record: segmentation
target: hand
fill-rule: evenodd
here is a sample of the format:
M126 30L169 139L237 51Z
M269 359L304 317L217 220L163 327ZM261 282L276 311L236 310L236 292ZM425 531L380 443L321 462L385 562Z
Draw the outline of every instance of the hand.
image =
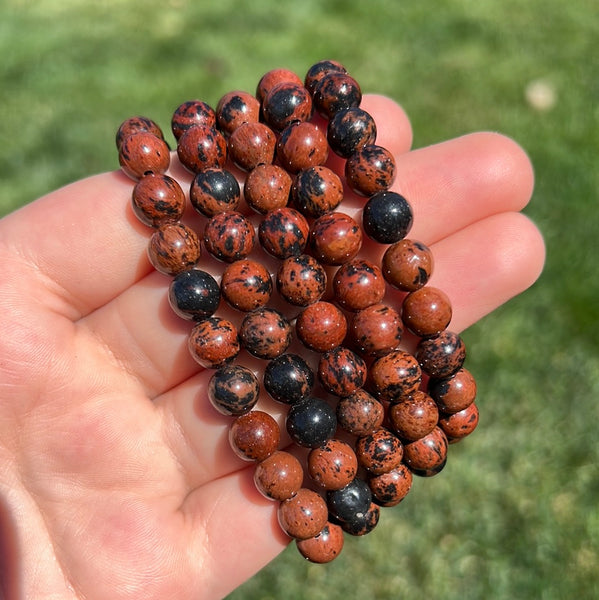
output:
M227 444L229 418L217 414L204 397L211 371L203 371L189 356L186 343L190 325L173 315L166 301L167 278L151 270L145 254L150 231L136 220L129 205L133 182L117 171L83 180L45 196L0 221L0 332L0 552L4 598L162 599L213 598L224 596L276 556L289 541L276 524L276 504L261 497L252 485L253 466L236 458ZM451 297L454 314L450 329L459 332L528 287L540 273L545 253L538 229L519 212L530 199L534 175L525 153L512 141L494 133L474 134L410 152L411 129L403 110L386 98L369 96L362 103L379 124L378 143L396 154L398 175L394 188L407 197L414 209L414 226L408 237L428 243L435 255L435 270L431 282ZM185 188L191 177L175 164L172 169ZM283 422L282 411L265 401L268 407Z

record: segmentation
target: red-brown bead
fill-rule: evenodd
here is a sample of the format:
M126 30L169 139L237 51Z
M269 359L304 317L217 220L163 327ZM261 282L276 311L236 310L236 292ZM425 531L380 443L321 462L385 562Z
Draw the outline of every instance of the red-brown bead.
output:
M339 397L345 397L350 395L363 386L366 380L367 370L364 360L350 349L343 346L337 346L321 355L318 366L318 376L321 383L325 390L330 393Z
M386 289L385 281L379 267L372 262L364 259L354 259L339 267L333 279L333 291L336 302L342 307L350 311L359 311L373 304L380 303L384 296Z
M204 230L204 243L207 250L217 259L228 262L233 262L247 257L254 247L255 233L254 227L247 217L236 211L227 211L215 214L207 223Z
M342 528L338 525L333 523L327 522L324 528L317 536L304 540L295 540L299 553L306 559L311 562L319 564L329 563L339 555L342 550L344 542L344 536Z
M362 242L362 229L352 217L340 212L331 212L316 219L312 225L308 244L311 254L323 264L332 265L341 265L353 259L361 248Z
M290 324L280 312L272 308L262 307L247 313L242 322L239 331L239 340L243 347L252 355L264 359L273 359L285 352L292 340L292 329Z
M381 356L399 347L403 332L402 321L399 314L391 307L385 304L378 303L367 307L355 313L351 319L348 332L352 347L362 354L375 357Z
M358 467L357 459L354 451L349 444L337 439L331 439L321 446L311 450L308 456L307 465L309 476L323 488L329 490L338 490L346 486L355 477Z
M301 312L296 321L296 331L299 339L305 346L318 352L325 352L341 344L347 332L347 323L344 315L341 310L329 302L320 301L309 306Z
M410 491L413 479L412 473L406 465L400 464L395 468L385 473L371 477L368 482L374 498L377 503L382 506L387 507L395 506L401 502Z
M425 286L417 290L409 293L405 298L402 304L402 320L407 329L416 335L422 337L429 337L437 335L449 325L452 315L452 307L448 296L441 289Z
M156 270L167 275L175 275L196 265L201 255L201 247L198 235L189 227L180 223L168 223L158 228L151 237L148 246L148 258Z
M271 164L262 164L257 166L249 172L246 178L244 188L244 196L247 203L252 209L261 214L265 214L269 211L287 206L289 199L292 182L290 175L280 166Z
M372 474L377 475L387 472L398 467L402 460L403 456L403 446L400 440L390 431L384 428L380 428L369 434L360 437L356 443L356 454L359 464Z
M445 330L435 337L431 338L422 339L417 346L415 355L423 371L433 378L444 378L450 376L463 366L466 356L466 348L464 343L458 334Z
M371 390L379 399L394 402L412 394L420 387L422 376L421 369L416 358L404 350L398 349L378 358L371 366L369 370L369 382Z
M326 167L319 165L300 171L296 177L291 192L295 207L306 216L316 218L335 209L341 202L343 198L343 186L340 179L333 171Z
M200 100L191 100L181 103L174 112L171 121L171 128L174 135L177 140L190 128L200 125L211 127L216 127L216 114L212 107Z
M404 445L404 462L414 474L427 477L432 476L438 473L444 468L447 459L448 443L447 437L440 427L436 427L433 431L426 436L417 440Z
M231 91L222 96L217 104L216 113L217 122L220 129L224 132L229 135L235 131L239 126L245 123L258 122L260 117L260 103L255 97L248 93L243 91Z
M146 131L142 131L128 136L121 143L119 151L119 163L124 173L133 179L138 180L148 173L161 174L165 173L168 169L170 164L170 151L165 141L152 133Z
M345 175L348 186L355 192L364 196L370 196L389 189L395 179L396 167L394 158L391 152L380 146L372 144L361 147L348 158L345 165Z
M288 172L295 173L314 166L325 164L328 155L328 144L325 133L311 122L294 122L283 130L277 143L277 156L281 164Z
M268 304L273 288L271 277L269 272L264 265L253 260L242 259L229 264L223 273L221 281L221 292L226 301L233 307L241 311L247 312Z
M312 257L306 254L288 257L281 264L278 270L276 280L277 290L286 301L295 306L307 306L321 299L326 289L327 278L324 268Z
M446 435L450 443L455 442L471 434L477 426L479 421L479 412L476 403L472 402L467 408L455 413L447 415L443 415L439 421L439 425Z
M272 163L274 158L276 145L276 138L274 133L266 124L259 122L252 122L240 125L231 135L229 139L229 150L230 158L234 161L237 166L246 171L250 171L259 165Z
M218 368L232 361L238 355L240 348L236 327L230 321L217 317L209 317L197 323L192 330L189 336L188 344L191 355L200 365L206 368Z
M159 138L164 139L163 133L160 127L152 120L143 116L135 116L129 118L122 122L117 131L116 138L116 142L117 150L119 150L123 141L128 137L133 134L141 132L145 132L153 134Z
M294 72L288 69L282 68L277 68L269 71L264 74L259 81L256 92L256 98L261 102L271 89L280 83L285 82L293 83L297 85L302 85L303 83L299 76Z
M274 257L282 259L302 253L306 245L309 232L309 226L305 217L298 211L292 208L286 207L269 211L260 223L258 230L259 241L264 250Z
M327 523L328 515L328 511L326 503L320 495L310 489L304 488L300 488L294 496L280 503L278 514L279 523L284 532L291 537L297 539L306 539L311 538L319 534Z
M141 222L148 226L157 227L165 223L178 221L182 216L185 209L185 194L177 181L167 175L151 173L142 177L133 188L132 197L132 209Z
M439 418L439 412L436 404L430 396L418 389L410 396L401 399L390 406L388 411L391 429L400 437L405 440L414 441L428 435L437 425Z
M420 242L408 239L403 239L389 246L383 255L382 264L382 273L389 284L398 289L409 292L417 290L427 284L432 274L434 264L433 255L429 248Z
M214 167L224 168L227 157L227 144L225 139L221 133L216 129L207 125L197 125L186 130L181 136L178 141L177 152L181 164L187 169L193 173L197 173L203 169Z
M471 373L465 368L461 368L454 374L448 378L438 379L430 379L428 386L428 392L435 401L442 412L450 414L462 411L472 404L476 397L477 391L477 387L475 379Z
M337 405L336 413L339 426L347 432L354 435L361 436L369 434L378 429L382 424L384 419L385 413L383 405L369 393L362 389L358 389L349 396L340 399Z
M236 418L229 430L229 440L232 448L236 455L245 460L252 461L262 461L276 451L280 440L280 432L278 424L269 414L262 411L254 410Z
M275 500L282 501L294 496L302 486L304 475L302 466L299 460L294 456L284 451L276 451L257 465L254 472L254 482L259 492L266 497Z

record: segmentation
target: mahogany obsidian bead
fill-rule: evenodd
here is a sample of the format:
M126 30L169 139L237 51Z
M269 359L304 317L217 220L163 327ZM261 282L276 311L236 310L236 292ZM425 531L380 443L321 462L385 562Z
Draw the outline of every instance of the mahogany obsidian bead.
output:
M380 303L384 296L386 289L386 284L379 267L369 260L357 258L343 264L336 272L333 279L333 291L336 302L342 307L350 311L359 311L373 304Z
M269 211L287 206L289 199L292 182L290 175L280 166L272 164L260 164L250 171L247 175L244 186L244 196L247 203L253 210L261 214L265 214Z
M208 397L213 407L222 414L229 416L238 416L249 412L258 402L260 388L259 383L253 372L249 368L239 365L226 365L218 370L212 375L208 387Z
M403 456L403 446L400 440L390 431L384 428L380 428L375 431L366 435L359 437L356 443L356 454L359 464L370 473L377 475L387 472L398 467L402 460Z
M275 452L257 464L254 473L254 482L257 489L262 495L273 500L283 501L295 495L302 486L304 475L302 466L299 460L295 456L284 451L275 451Z
M343 186L341 180L333 171L326 167L319 165L300 171L297 175L292 187L291 194L295 207L306 216L316 218L337 208L343 199Z
M272 280L269 272L264 265L253 260L241 259L227 266L222 275L220 287L222 296L235 309L248 312L267 304L271 296L273 288Z
M324 268L312 257L306 254L288 257L281 264L277 272L276 281L277 290L286 301L295 306L307 306L321 299L326 289L327 278Z
M183 103L176 108L171 119L171 127L173 134L177 140L189 129L196 126L201 125L207 126L212 128L216 126L216 115L214 109L206 103L200 100L191 100Z
M421 369L416 358L404 350L397 349L377 359L370 367L368 381L372 391L378 399L394 402L399 401L402 397L412 394L419 389L422 378Z
M352 347L362 354L367 356L378 357L398 348L402 339L403 329L401 318L395 309L385 304L378 303L367 307L355 313L351 319L348 330L348 337Z
M476 398L477 390L476 380L466 368L462 368L449 377L438 379L430 379L428 385L428 392L438 405L440 411L444 413L450 414L462 411L472 404Z
M195 210L207 217L211 217L218 213L226 211L235 211L239 205L241 192L239 185L235 177L230 171L220 168L213 167L204 169L195 175L191 183L190 190L190 201Z
M414 441L427 435L434 429L438 422L439 418L439 412L436 404L430 396L421 390L417 390L411 395L403 398L389 407L388 414L391 429L400 437L405 440Z
M206 168L215 167L224 168L227 157L227 144L223 135L216 129L210 126L201 124L187 129L181 136L178 141L177 152L181 164L192 173L196 173Z
M300 446L314 448L321 446L335 435L337 425L335 411L326 401L315 397L308 397L307 399L292 405L288 412L286 420L286 428L292 440Z
M309 226L305 217L297 210L288 207L284 207L268 212L259 224L258 233L259 241L265 251L276 258L282 259L302 253L306 245L309 232Z
M342 530L354 536L362 536L368 534L375 528L379 521L380 515L380 510L378 505L373 502L365 513L357 513L352 520L346 521L341 524Z
M336 112L345 109L359 106L362 98L362 93L359 84L349 74L338 71L330 71L315 84L313 95L313 103L316 110L322 115L327 118L331 118Z
M409 467L413 474L426 477L435 475L443 469L447 461L448 441L446 435L440 427L435 427L431 433L424 437L404 445L404 463Z
M355 452L349 444L337 439L331 439L321 446L311 450L308 456L307 463L308 472L311 478L323 488L329 490L341 489L350 483L354 478L358 469L358 463Z
M304 83L305 86L311 94L313 94L315 85L327 74L332 71L347 73L346 69L342 64L337 61L331 60L323 60L316 63L310 67L305 76Z
M156 270L167 275L175 275L196 265L201 255L201 247L199 238L195 231L181 222L164 224L156 230L150 239L148 246L148 258Z
M174 277L169 286L168 300L172 309L179 317L189 320L199 320L214 314L218 307L220 300L220 291L218 283L209 273L199 269L190 269L179 273Z
M391 152L381 146L369 144L358 148L347 160L345 166L345 172L347 184L354 192L364 196L369 196L388 189L394 183L396 171L395 160Z
M297 85L303 85L303 83L299 76L294 72L288 69L282 68L276 68L265 73L261 78L258 83L256 91L256 97L261 103L270 90L277 85L283 82L290 83Z
M412 227L413 217L411 206L405 198L396 192L385 191L373 194L364 207L362 216L364 231L374 241L384 244L391 244L404 238Z
M295 173L310 167L324 164L328 156L328 144L325 133L312 122L293 122L281 132L276 149L276 153L281 166L291 173Z
M229 154L234 163L240 168L246 171L250 171L260 164L265 164L272 163L275 155L276 143L276 138L274 132L266 125L260 122L244 123L236 129L231 135L229 139Z
M241 125L245 123L258 122L260 117L260 103L255 97L248 93L243 91L231 91L222 96L219 101L216 108L216 117L219 129L229 135Z
M339 397L343 397L348 396L363 386L366 380L367 370L364 360L348 348L342 346L338 346L320 355L318 367L318 377L324 389L328 392Z
M450 376L463 366L466 355L466 349L463 341L458 334L445 330L435 337L431 338L422 339L419 343L416 349L416 357L423 371L433 378L444 378Z
M182 216L185 209L185 195L177 181L167 175L151 173L142 177L133 188L132 197L132 208L139 220L146 225L153 227L157 227L165 223L178 221Z
M383 255L382 264L382 273L389 284L398 289L409 292L417 290L427 284L432 274L434 264L433 255L429 248L421 242L407 239L403 239L389 246Z
M253 410L236 418L229 430L229 442L235 454L244 460L253 461L262 461L276 451L280 440L280 432L278 424L272 416L265 412Z
M449 443L453 443L458 441L471 434L477 426L479 421L479 412L476 403L472 402L467 408L453 414L443 415L439 420L439 425L448 438Z
M403 500L411 489L413 478L412 473L408 467L404 464L400 464L395 469L369 478L368 483L373 495L373 500L378 504L384 507L390 507L395 506Z
M219 368L230 362L238 355L240 348L236 327L228 320L213 316L198 322L189 334L188 347L193 358L202 366L206 368Z
M327 129L327 137L330 147L337 155L347 159L364 146L371 145L375 143L377 132L376 125L372 116L361 108L354 107L343 110L337 112L330 120Z
M342 523L354 521L358 516L368 512L372 502L372 494L368 485L364 480L356 477L346 486L338 490L331 490L326 493L327 504L330 514L337 520Z
M351 260L356 256L362 245L362 229L354 219L345 213L337 212L331 212L321 216L314 221L311 227L308 247L311 253L319 262L329 265L340 265Z
M300 488L294 496L284 501L279 505L278 514L279 523L284 532L293 538L302 540L314 537L320 533L326 524L328 517L328 512L326 503L320 495L310 489L304 488Z
M214 214L207 223L204 230L204 243L206 248L215 258L227 262L233 262L247 257L253 249L255 236L255 230L248 218L236 211L227 211Z
M162 174L166 172L170 164L170 152L168 146L164 140L149 132L142 131L128 136L121 143L119 150L119 163L124 173L134 180L138 180L149 173Z
M348 433L359 436L367 435L378 429L382 424L384 419L385 413L383 405L375 398L363 389L358 389L351 395L339 400L336 409L336 413L339 426Z
M282 403L292 405L300 402L310 396L314 385L314 373L306 361L299 355L289 353L280 355L269 362L266 367L263 378L264 387L273 399Z
M291 325L280 312L272 308L261 307L246 314L239 329L239 339L242 346L252 355L264 359L272 359L285 352L292 340L292 332Z
M164 139L163 133L160 127L152 120L143 116L135 116L129 118L122 122L117 131L115 142L116 142L117 150L119 150L122 143L126 138L133 134L141 132L147 132L153 134L159 138Z
M282 81L270 89L262 100L262 113L267 124L271 126L275 131L280 131L292 122L299 121L308 121L312 115L312 99L308 91L303 85L287 81Z
M342 550L344 542L343 530L339 525L328 522L322 530L317 536L303 540L296 540L296 545L298 550L303 557L312 563L321 564L329 563L337 557Z
M437 335L449 325L452 315L452 307L448 296L441 289L426 286L409 293L404 299L402 306L402 320L407 329L416 335L422 337L429 337Z
M323 301L319 301L305 308L296 319L296 333L301 342L308 348L318 352L325 352L341 344L345 337L347 330L347 321L342 311L333 304Z

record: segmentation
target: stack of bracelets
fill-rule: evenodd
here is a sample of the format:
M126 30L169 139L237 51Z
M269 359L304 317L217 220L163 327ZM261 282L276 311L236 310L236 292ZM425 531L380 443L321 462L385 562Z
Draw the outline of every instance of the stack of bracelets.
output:
M463 366L466 348L459 335L447 330L453 312L446 293L428 285L434 260L426 244L406 238L412 224L412 208L403 196L389 189L395 178L396 164L391 152L377 145L374 119L360 107L362 94L358 84L337 61L322 61L309 68L304 81L287 69L270 70L260 79L255 96L239 90L223 95L215 110L199 99L185 102L175 110L171 124L181 164L193 174L188 199L204 224L203 235L181 221L188 201L180 184L166 173L170 165L170 149L158 124L142 116L132 117L121 124L116 137L121 169L135 181L131 207L141 222L154 229L148 245L148 258L156 270L171 277L167 298L176 315L193 323L188 340L189 352L202 367L213 370L206 399L217 411L232 418L229 434L232 450L242 459L255 462L254 481L261 494L277 502L280 528L295 541L300 553L311 562L328 563L342 551L344 533L357 536L370 532L378 522L380 507L396 506L410 490L413 475L429 477L443 470L449 445L472 432L478 423L475 380ZM262 391L287 408L286 429L293 444L281 450L281 434L276 420L267 412L255 408ZM364 199L360 222L337 210L343 199L345 186ZM380 265L358 255L365 235L385 249ZM199 268L200 256L205 250L223 267L220 279ZM248 354L264 361L262 382L251 368L238 360ZM345 161L344 179L325 165L330 151ZM239 314L238 324L217 314L223 302ZM400 347L405 328L413 342L413 354ZM384 301L391 289L398 307ZM245 180L241 189L235 171Z

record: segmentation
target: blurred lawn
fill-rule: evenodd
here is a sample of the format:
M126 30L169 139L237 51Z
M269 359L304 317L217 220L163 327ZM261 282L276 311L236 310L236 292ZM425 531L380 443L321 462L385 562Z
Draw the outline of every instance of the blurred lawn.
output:
M533 203L525 211L540 225L548 243L548 263L543 277L533 288L464 334L470 351L468 365L479 379L481 423L475 435L451 450L448 466L438 478L416 481L412 492L401 506L383 511L382 525L365 539L349 539L341 558L325 568L302 562L293 547L230 597L237 600L375 598L379 599L554 598L599 598L599 448L597 432L599 417L599 279L596 268L599 240L599 9L596 0L540 0L397 2L393 0L301 2L270 0L244 4L228 0L212 2L177 0L36 1L3 0L0 11L0 215L76 178L117 167L113 138L118 123L132 114L146 114L168 129L172 110L182 101L199 96L214 105L222 94L234 88L253 91L262 72L282 65L303 74L314 61L332 57L346 64L365 90L389 94L401 102L412 117L416 147L479 129L499 130L517 139L530 154L538 177ZM545 95L531 101L535 81Z

